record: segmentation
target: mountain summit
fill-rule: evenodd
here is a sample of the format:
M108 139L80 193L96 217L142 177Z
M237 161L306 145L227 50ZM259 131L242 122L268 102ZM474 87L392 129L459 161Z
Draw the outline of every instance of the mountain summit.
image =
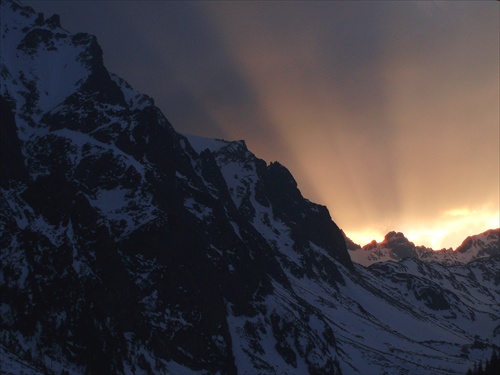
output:
M414 260L367 269L351 262L343 235L326 208L304 199L291 173L278 162L268 164L254 155L243 141L214 140L177 133L151 98L138 92L103 66L102 51L94 37L84 33L71 34L60 27L59 17L46 18L15 1L1 0L0 90L1 110L0 219L1 371L7 373L59 374L244 373L423 373L450 374L465 371L476 361L485 357L498 338L497 317L498 284L494 279L499 257L490 256L465 265L447 268Z

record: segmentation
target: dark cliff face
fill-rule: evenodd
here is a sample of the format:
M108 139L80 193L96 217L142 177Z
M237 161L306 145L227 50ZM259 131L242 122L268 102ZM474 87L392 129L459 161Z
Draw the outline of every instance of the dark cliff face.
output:
M195 153L184 136L178 135L150 98L134 92L124 81L108 72L102 64L102 52L94 38L85 34L70 35L60 28L57 18L44 21L30 10L15 3L2 1L3 11L10 12L19 25L3 35L17 41L16 52L31 57L30 73L16 77L13 61L2 61L5 86L2 99L2 236L2 302L9 306L2 320L2 328L10 331L6 345L16 346L16 337L39 337L38 350L52 357L57 355L93 373L125 372L124 363L147 371L165 370L171 361L195 370L235 374L236 366L227 316L273 317L272 334L283 338L290 334L284 327L293 323L262 303L265 299L273 296L275 285L291 290L286 274L274 248L252 223L257 209L249 199L244 206L236 208L213 153ZM291 228L296 252L308 251L309 240L324 248L345 265L352 268L344 243L338 241L338 230L325 209L303 199L287 170L258 161L263 180L258 182L261 194L276 216ZM55 61L77 55L64 82L75 82L65 93L44 91L46 77L38 73L47 56ZM337 372L334 349L326 349L335 339L331 336L320 344L326 361L314 363L303 353L311 370ZM274 349L292 368L297 362L293 346L284 343ZM332 284L343 280L334 263L321 265ZM141 350L158 359L152 364L138 354ZM236 159L243 157L236 150L224 157ZM254 341L258 346L259 338L256 330ZM273 369L273 362L261 364ZM318 342L309 341L312 349Z
M342 232L332 220L326 207L315 204L303 198L293 177L287 169L279 163L276 162L269 165L265 183L276 214L283 219L296 224L292 230L295 242L299 247L305 241L310 241L327 250L334 258L348 268L353 269L353 266L347 251L346 243Z
M397 258L401 259L408 258L418 258L415 245L406 238L403 233L399 232L389 232L385 237L383 242L379 245L390 248Z
M26 183L28 179L28 174L24 163L24 159L22 154L21 143L17 135L17 127L12 107L3 96L0 96L0 110L2 118L1 120L0 135L0 174L1 178L0 183L1 187L7 190L9 182L16 181Z

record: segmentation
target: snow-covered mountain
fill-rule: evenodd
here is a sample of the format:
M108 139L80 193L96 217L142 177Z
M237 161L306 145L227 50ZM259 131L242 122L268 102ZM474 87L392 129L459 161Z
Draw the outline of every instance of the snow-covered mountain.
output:
M450 249L435 250L421 246L417 246L411 242L400 232L389 232L385 237L383 241L378 243L375 240L368 244L362 247L355 244L346 237L349 254L353 262L366 266L379 262L392 261L398 262L406 258L415 258L425 262L438 262L443 264L452 265L465 264L477 259L496 255L500 255L500 229L492 229L477 235L467 237L461 245L454 250Z
M325 207L310 202L302 196L292 175L283 165L259 160L242 141L230 142L183 135L175 131L151 98L138 92L104 67L101 50L94 37L82 33L74 35L61 28L57 15L47 19L14 0L1 0L0 252L1 373L97 374L206 373L235 374L371 373L448 374L465 372L475 361L489 357L492 345L498 344L499 256L488 256L466 264L449 266L409 258L399 263L380 263L366 268L351 262L343 235Z

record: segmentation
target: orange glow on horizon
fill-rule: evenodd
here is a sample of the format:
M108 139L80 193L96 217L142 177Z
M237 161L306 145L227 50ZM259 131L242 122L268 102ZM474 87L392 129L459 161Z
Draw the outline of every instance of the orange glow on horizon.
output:
M374 240L380 242L389 231L402 231L410 241L436 250L459 246L466 237L499 227L499 134L498 55L492 53L498 45L498 34L471 27L480 17L467 17L476 6L468 10L455 5L446 5L446 13L429 14L430 8L414 4L398 3L412 20L417 14L435 26L434 32L413 33L404 18L395 18L395 23L380 35L380 53L367 64L357 64L359 59L346 60L349 49L336 49L334 39L326 55L322 29L311 28L303 19L313 19L329 7L324 3L310 8L298 3L286 7L286 25L268 24L272 14L281 20L284 10L279 5L255 2L225 6L209 2L204 5L207 15L218 32L239 74L252 92L252 107L243 121L240 114L222 106L210 106L206 109L226 133L237 139L244 139L256 156L268 161L278 160L291 171L304 197L327 206L333 219L353 241L362 246ZM440 27L439 16L451 23L445 28ZM496 19L490 24L491 30L499 30ZM244 130L234 124L247 120Z
M500 227L500 212L490 207L486 206L479 209L455 208L444 211L441 216L435 220L428 223L419 223L416 225L404 225L397 229L391 229L402 232L411 242L418 246L422 245L437 250L444 248L451 248L455 249L469 236L479 234L490 229L495 229ZM363 246L369 243L373 240L379 242L383 241L385 234L383 230L371 229L366 230L360 230L346 231L346 235L357 244Z
M131 2L86 2L85 8L105 5L130 35L126 38L117 38L106 22L84 22L88 17L76 17L68 30L95 32L106 54L104 60L109 70L123 77L137 89L153 97L176 130L205 137L244 140L252 154L268 163L278 161L291 171L304 198L327 207L333 220L350 239L362 246L374 240L381 242L389 231L403 232L411 242L436 249L458 247L466 237L499 227L500 149L500 93L499 89L500 27L497 4L493 2L252 2L190 2L187 8L174 2ZM187 22L165 22L173 16Z
M347 237L351 239L355 243L361 246L371 243L374 239L378 243L382 242L384 238L385 234L380 231L370 230L364 231L350 231L346 232Z

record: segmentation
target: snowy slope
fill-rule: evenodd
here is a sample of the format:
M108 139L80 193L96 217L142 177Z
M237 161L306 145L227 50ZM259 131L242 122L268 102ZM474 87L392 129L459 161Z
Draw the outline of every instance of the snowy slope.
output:
M499 258L488 249L494 238L472 238L459 253L486 255L466 264L446 265L414 259L375 264L366 268L351 262L342 231L336 226L326 208L304 199L291 173L280 163L268 164L253 154L242 141L215 140L177 133L149 97L134 90L123 79L108 72L102 62L102 52L94 37L86 34L72 35L60 27L58 17L44 18L18 2L1 0L1 96L2 114L0 145L0 269L2 372L109 373L123 374L166 373L274 374L279 373L366 373L451 374L465 372L475 361L489 356L491 347L498 342ZM401 260L406 250L405 236L395 236L393 240L403 246L396 252Z
M477 349L476 336L494 342L498 337L494 334L497 324L499 294L498 283L493 283L490 276L495 275L498 259L489 258L463 266L448 267L435 263L422 263L418 260L402 262L400 267L390 264L385 268L357 268L355 273L341 266L341 283L327 283L325 277L318 280L319 269L307 274L293 272L308 267L300 261L305 247L298 252L294 252L294 240L290 238L285 224L275 219L271 221L255 220L259 217L273 217L272 210L255 200L255 190L260 180L256 172L258 161L238 142L210 147L213 141L207 140L205 144L200 138L196 138L198 152L209 149L214 155L237 207L244 210L242 203L246 198L252 201L254 225L276 248L283 268L291 285L293 293L284 288L280 292L290 303L307 304L314 307L329 324L336 338L336 347L344 354L339 357L340 366L345 373L375 373L407 371L411 373L454 373L462 371L464 364L475 358L481 358L483 349ZM231 320L231 326L239 327L240 331L258 332L265 317L256 320ZM239 336L241 357L255 341L255 332L249 342L248 334ZM312 252L325 254L322 262L335 261L328 253L313 243L308 243ZM394 234L387 243L403 245L408 242L402 235ZM469 277L481 265L485 267L484 278ZM423 248L419 246L414 253L420 254ZM269 306L277 303L270 300L264 305ZM266 335L256 335L264 342ZM399 248L400 256L407 249ZM250 323L257 328L249 330ZM266 230L266 223L270 227L273 231Z

